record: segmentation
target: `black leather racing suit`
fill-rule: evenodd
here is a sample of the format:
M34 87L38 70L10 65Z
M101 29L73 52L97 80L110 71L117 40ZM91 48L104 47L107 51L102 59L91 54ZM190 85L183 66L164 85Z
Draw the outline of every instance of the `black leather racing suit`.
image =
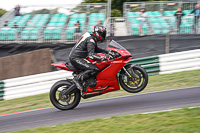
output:
M84 59L88 57L91 59L96 60L101 60L100 56L95 53L108 53L108 51L100 48L97 45L97 41L96 43L95 39L91 33L90 35L87 31L84 35L82 35L80 39L72 49L70 54L69 57L71 64L76 68L80 70L84 70L84 72L78 75L78 79L82 81L86 80L92 77L97 75L99 72L99 71L98 67L93 64L87 60Z

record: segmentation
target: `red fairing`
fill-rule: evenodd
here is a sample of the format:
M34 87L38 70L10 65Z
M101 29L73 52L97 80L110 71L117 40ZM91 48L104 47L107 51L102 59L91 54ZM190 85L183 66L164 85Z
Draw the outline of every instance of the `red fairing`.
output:
M53 66L61 69L71 71L69 70L68 69L63 62L57 62L59 63L50 64Z
M100 91L98 92L105 93L112 91L118 90L120 89L117 78L117 74L122 68L122 67L126 65L132 57L132 56L128 51L119 49L109 48L107 49L110 50L115 51L121 54L121 56L117 58L116 57L113 61L105 62L100 62L95 64L100 70L101 72L96 76L97 82L97 84L95 88L92 88L88 87L86 93L90 93L91 92L95 89L101 89L106 87L109 86L109 88L104 91Z
M84 93L96 93L94 92L106 93L112 91L119 90L120 88L117 77L117 73L127 64L132 57L132 55L126 50L122 49L108 48L108 50L111 50L116 52L120 54L121 56L118 57L111 61L105 61L101 62L92 60L88 58L86 59L88 60L92 63L96 65L99 68L100 72L96 77L97 81L96 79L97 84L96 87L92 88L88 87ZM63 63L54 63L53 66L60 68L64 70L72 71ZM98 54L98 55L102 56L106 56L103 54Z
M69 71L73 71L74 72L78 70L72 70L68 67L69 65L70 64L66 64L62 62L60 62L51 64L52 66L65 70Z

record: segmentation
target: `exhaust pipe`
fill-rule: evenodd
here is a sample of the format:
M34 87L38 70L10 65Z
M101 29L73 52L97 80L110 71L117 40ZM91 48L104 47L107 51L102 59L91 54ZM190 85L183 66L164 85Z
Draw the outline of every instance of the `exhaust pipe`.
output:
M84 94L83 93L82 98L86 99L89 98L100 95L105 94L103 93L97 92L99 93L92 93Z

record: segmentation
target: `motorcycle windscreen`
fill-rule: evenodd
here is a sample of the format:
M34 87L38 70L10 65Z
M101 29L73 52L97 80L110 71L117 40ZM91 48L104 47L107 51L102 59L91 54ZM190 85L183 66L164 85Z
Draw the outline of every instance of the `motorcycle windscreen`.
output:
M109 43L108 48L112 48L126 50L127 51L125 48L118 43L113 40Z

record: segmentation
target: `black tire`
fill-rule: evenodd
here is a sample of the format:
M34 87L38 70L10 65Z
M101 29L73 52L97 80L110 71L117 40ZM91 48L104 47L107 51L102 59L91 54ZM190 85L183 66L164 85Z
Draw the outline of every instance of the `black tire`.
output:
M81 95L80 91L77 91L75 93L73 93L67 96L67 98L64 98L63 97L61 98L62 94L61 93L73 84L70 80L62 80L57 82L52 86L52 88L51 88L49 96L50 96L50 100L51 102L57 109L59 109L59 110L70 110L70 109L74 109L80 103ZM71 103L70 104L68 103L70 99L71 101L72 95L73 95L74 99L71 104ZM65 86L64 89L62 91L58 90L59 88ZM64 102L65 103L66 102L67 104L62 104L61 102ZM57 94L58 94L59 99L57 99ZM61 98L61 102L59 102L59 99ZM58 92L58 93L57 93Z
M136 81L133 81L126 73L123 69L121 71L119 77L119 82L122 88L126 91L132 93L137 93L141 91L145 88L148 83L148 75L144 68L140 67L142 66L137 65L131 66L132 65L128 65L124 67L129 70L129 74L131 72L135 74L137 77L137 84L135 83ZM128 81L131 82L132 82L132 86L127 83ZM127 82L125 84L125 77L127 78Z

